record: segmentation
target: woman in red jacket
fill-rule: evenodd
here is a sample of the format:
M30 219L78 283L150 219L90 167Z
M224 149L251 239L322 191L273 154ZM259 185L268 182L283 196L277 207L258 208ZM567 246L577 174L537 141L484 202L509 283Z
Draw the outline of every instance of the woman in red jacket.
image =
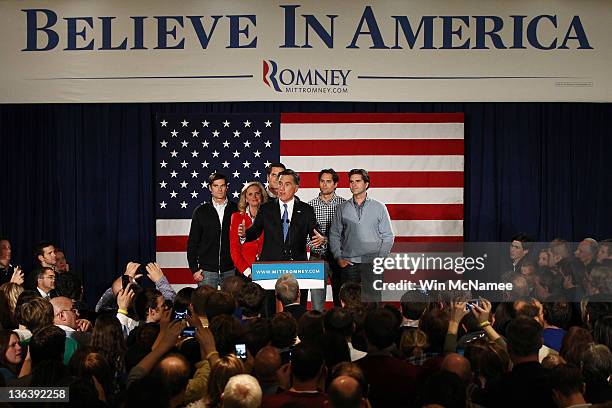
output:
M245 228L249 228L252 224L258 212L260 205L268 200L267 194L262 184L258 182L250 182L244 186L241 192L238 207L239 212L232 214L230 229L230 249L231 257L237 270L248 278L251 274L251 264L256 261L262 249L263 241L263 232L257 240L241 244L238 234L238 227L244 220L245 224Z

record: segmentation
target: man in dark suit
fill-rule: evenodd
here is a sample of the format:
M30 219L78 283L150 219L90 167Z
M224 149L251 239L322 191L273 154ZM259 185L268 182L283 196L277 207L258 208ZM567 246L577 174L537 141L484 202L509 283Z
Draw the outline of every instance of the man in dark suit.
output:
M320 246L325 242L325 238L317 231L317 223L314 210L311 206L299 200L295 195L299 188L299 174L290 169L280 172L278 199L262 204L259 213L251 227L245 230L244 223L239 228L239 236L245 238L246 242L255 240L264 232L264 242L259 261L288 261L292 260L301 261L307 260L306 247L307 236L311 236L314 246Z
M281 303L283 308L282 311L291 314L297 322L300 318L306 311L306 307L300 303L301 294L300 293L299 285L296 278L290 274L286 274L277 279L275 286L275 293L276 297Z
M299 174L289 168L280 173L278 193L278 198L261 205L258 215L250 228L246 229L243 222L239 227L238 232L239 236L248 242L257 239L264 231L264 241L259 261L307 261L306 245L307 237L310 236L313 246L317 247L323 245L325 241L325 237L319 233L314 209L306 203L300 201L295 195L299 188L300 179ZM265 307L270 314L268 303Z
M44 298L49 298L54 297L55 293L55 280L56 276L54 270L48 267L43 267L39 270L37 278L37 286L35 292L38 295Z

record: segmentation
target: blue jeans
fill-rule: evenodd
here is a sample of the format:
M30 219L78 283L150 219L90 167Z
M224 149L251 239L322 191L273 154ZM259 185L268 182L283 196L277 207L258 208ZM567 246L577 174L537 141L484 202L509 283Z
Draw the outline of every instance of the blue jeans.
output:
M235 276L235 269L220 272L216 271L202 271L203 276L203 280L198 283L198 287L206 285L216 289L221 286L226 278L233 276Z

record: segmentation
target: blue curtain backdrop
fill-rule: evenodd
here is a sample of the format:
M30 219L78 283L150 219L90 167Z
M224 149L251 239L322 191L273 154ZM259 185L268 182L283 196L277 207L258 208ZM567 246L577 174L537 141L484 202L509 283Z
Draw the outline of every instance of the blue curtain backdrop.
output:
M588 235L598 239L612 237L612 104L554 103L287 103L250 102L246 103L0 105L0 234L8 235L13 243L13 262L31 270L33 243L43 239L52 240L64 249L72 268L84 275L87 300L92 305L129 260L144 262L154 259L155 243L153 168L153 120L156 113L381 112L465 112L465 239L469 241L502 241L521 230L542 241L558 237L577 241Z

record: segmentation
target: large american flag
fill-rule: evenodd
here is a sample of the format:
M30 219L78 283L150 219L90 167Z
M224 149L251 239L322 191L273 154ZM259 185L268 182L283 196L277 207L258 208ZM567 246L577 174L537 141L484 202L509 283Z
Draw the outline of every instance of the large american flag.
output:
M215 170L226 174L230 180L228 192L229 198L237 201L243 183L250 181L266 182L266 166L278 160L301 174L301 185L297 195L305 202L319 194L317 174L323 168L333 168L341 175L337 195L350 198L347 172L353 168L363 168L369 171L371 179L370 196L386 204L390 214L397 248L403 242L460 242L463 238L464 132L463 113L439 114L378 113L362 114L335 114L288 113L239 115L228 114L180 115L157 115L156 120L156 192L157 260L176 289L193 282L186 259L186 244L192 212L200 203L211 200L206 178Z

